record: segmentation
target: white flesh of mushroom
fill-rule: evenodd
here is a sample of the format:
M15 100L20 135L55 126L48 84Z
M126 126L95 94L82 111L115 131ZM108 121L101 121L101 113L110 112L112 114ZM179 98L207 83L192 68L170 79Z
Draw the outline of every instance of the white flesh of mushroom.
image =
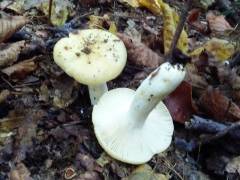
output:
M97 103L98 100L103 93L107 91L107 87L106 82L115 78L121 73L126 63L127 56L127 52L125 47L122 41L118 37L111 33L103 30L95 29L90 29L86 30L81 30L74 33L69 34L69 37L63 38L56 43L53 54L54 56L54 60L68 75L72 77L77 81L83 84L88 85L91 102L93 105Z
M175 89L183 80L185 75L185 71L181 65L172 65L169 63L164 63L144 80L136 91L126 88L120 88L109 91L101 97L97 105L94 106L92 117L96 136L100 144L107 153L113 157L121 161L132 164L139 164L144 163L151 159L153 155L162 152L170 145L174 128L171 116L166 107L161 101Z

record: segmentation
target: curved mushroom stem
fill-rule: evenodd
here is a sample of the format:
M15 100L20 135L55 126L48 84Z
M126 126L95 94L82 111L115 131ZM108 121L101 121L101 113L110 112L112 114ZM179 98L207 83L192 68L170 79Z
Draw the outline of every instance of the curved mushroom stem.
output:
M104 93L108 91L108 88L106 83L101 83L103 84L93 85L88 85L89 94L91 102L92 105L98 104L97 103L99 99Z
M136 91L136 93L131 104L131 106L129 112L130 116L136 121L144 123L148 116L150 112L154 109L156 105L173 91L175 90L178 85L182 82L185 76L185 71L182 65L176 64L178 65L171 65L170 63L166 62L159 67L154 71L142 82L140 86Z

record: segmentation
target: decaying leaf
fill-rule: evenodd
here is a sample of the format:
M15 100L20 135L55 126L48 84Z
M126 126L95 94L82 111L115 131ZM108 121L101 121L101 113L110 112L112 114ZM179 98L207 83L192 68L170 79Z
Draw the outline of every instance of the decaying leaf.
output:
M170 178L167 176L159 173L155 173L154 171L149 165L145 164L146 165L142 165L135 169L132 173L127 179L128 180L167 180Z
M54 88L53 97L53 105L57 107L62 108L69 106L77 97L77 91L74 90L75 85L74 81L72 79L68 77L63 77L65 78L61 78L61 80L52 80L52 84Z
M5 100L10 94L9 90L2 90L0 93L0 103L4 102Z
M1 51L0 49L0 67L6 66L11 64L16 61L17 61L17 60L22 48L25 46L25 41L20 41L15 43L9 44L1 44L0 47Z
M180 123L184 123L185 121L189 120L191 116L194 111L194 109L192 101L192 88L190 84L184 81L178 86L176 90L169 95L164 101L171 115L174 120Z
M227 165L226 168L225 168L228 173L238 173L240 176L240 156L238 156L236 157L231 160L230 161Z
M136 65L150 67L156 67L165 61L164 60L164 59L145 45L143 43L134 41L130 37L123 34L117 33L118 37L123 41L125 45L128 50L127 52L128 54L128 58L129 62L134 64Z
M121 0L124 2L135 8L140 6L138 0Z
M162 14L162 11L159 5L162 3L162 0L138 0L140 5L143 7L144 7L150 10L152 13L157 14L157 15Z
M227 97L222 94L219 90L211 88L208 88L202 95L199 100L199 104L202 109L204 110L211 116L216 120L223 121L240 121L240 108L233 102Z
M233 30L233 29L229 23L228 23L223 15L218 15L220 16L215 15L211 10L209 13L208 11L206 18L208 22L210 28L213 33L223 33L224 31Z
M51 23L54 25L59 26L63 26L65 23L72 10L74 5L69 1L55 0L54 0L52 5L51 18ZM40 5L40 10L44 12L45 15L48 15L49 13L49 2L47 1L43 1Z
M174 36L176 30L177 24L179 20L179 16L177 14L168 4L164 3L161 4L161 5L163 13L164 23L163 29L164 43L164 52L166 55L169 51L171 46L172 40ZM180 36L177 47L184 53L187 53L188 49L188 37L185 31L183 30Z
M37 64L34 61L35 58L31 58L33 59L30 59L20 62L9 67L5 68L1 70L3 73L8 75L9 76L19 79L23 79L27 75L33 71L37 68Z
M31 173L30 172L27 168L23 163L18 163L20 164L17 164L16 168L12 169L10 173L10 180L32 180L31 176L30 178Z
M18 30L25 25L28 21L26 17L22 16L16 16L2 15L0 12L0 43L4 41L10 37Z
M234 54L235 50L235 44L226 40L215 38L213 38L208 41L202 46L196 49L189 54L192 56L198 56L205 50L209 53L213 55L216 59L216 60L221 61L227 60Z

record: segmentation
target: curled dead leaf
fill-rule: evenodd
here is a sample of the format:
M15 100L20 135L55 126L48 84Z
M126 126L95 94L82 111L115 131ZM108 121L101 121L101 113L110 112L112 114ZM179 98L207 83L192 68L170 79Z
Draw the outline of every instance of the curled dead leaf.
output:
M202 109L216 120L223 121L240 121L240 108L233 102L229 98L222 94L219 90L212 88L208 88L202 95L199 100L199 104Z
M123 41L125 45L128 50L128 58L129 62L136 65L149 67L153 68L158 66L165 61L164 60L164 59L145 45L143 43L132 40L129 36L119 33L118 32L118 37Z
M22 16L16 16L2 15L0 14L1 15L0 18L0 42L2 42L9 38L10 37L18 30L25 25L28 21L26 17Z
M19 55L22 49L25 45L25 41L18 41L20 42L16 42L11 44L1 44L0 47L1 51L0 49L0 67L6 66L11 64L16 61L17 61Z
M218 15L220 16L215 15L211 10L209 13L208 11L206 18L209 24L209 26L212 32L215 33L219 33L229 30L233 30L233 29L229 23L228 23L223 15Z
M30 59L20 62L9 67L5 68L1 70L3 73L7 75L18 79L22 79L26 77L26 75L27 75L32 72L37 68L37 64L34 61L35 58L31 58L33 59Z
M192 88L190 84L185 81L183 81L177 88L177 89L168 96L164 101L172 117L176 122L183 123L188 120L189 120L194 111L195 111L192 100Z

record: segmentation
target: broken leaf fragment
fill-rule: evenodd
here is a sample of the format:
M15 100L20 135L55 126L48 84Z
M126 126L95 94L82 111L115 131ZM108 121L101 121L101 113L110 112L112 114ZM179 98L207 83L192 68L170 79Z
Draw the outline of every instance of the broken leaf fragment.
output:
M216 59L216 60L221 61L228 60L235 52L235 44L226 40L215 38L213 38L208 41L202 46L196 49L189 54L192 56L198 56L205 50L209 53L213 55Z
M136 168L128 178L128 180L167 180L170 178L167 176L159 173L155 173L154 171L149 165L145 164L143 165L142 165Z
M138 0L140 5L143 7L144 7L150 10L152 13L160 15L158 14L162 14L162 10L161 9L160 4L162 4L162 0Z
M22 16L12 16L5 14L0 13L0 42L2 42L9 38L10 37L18 30L25 25L28 21L26 17Z

